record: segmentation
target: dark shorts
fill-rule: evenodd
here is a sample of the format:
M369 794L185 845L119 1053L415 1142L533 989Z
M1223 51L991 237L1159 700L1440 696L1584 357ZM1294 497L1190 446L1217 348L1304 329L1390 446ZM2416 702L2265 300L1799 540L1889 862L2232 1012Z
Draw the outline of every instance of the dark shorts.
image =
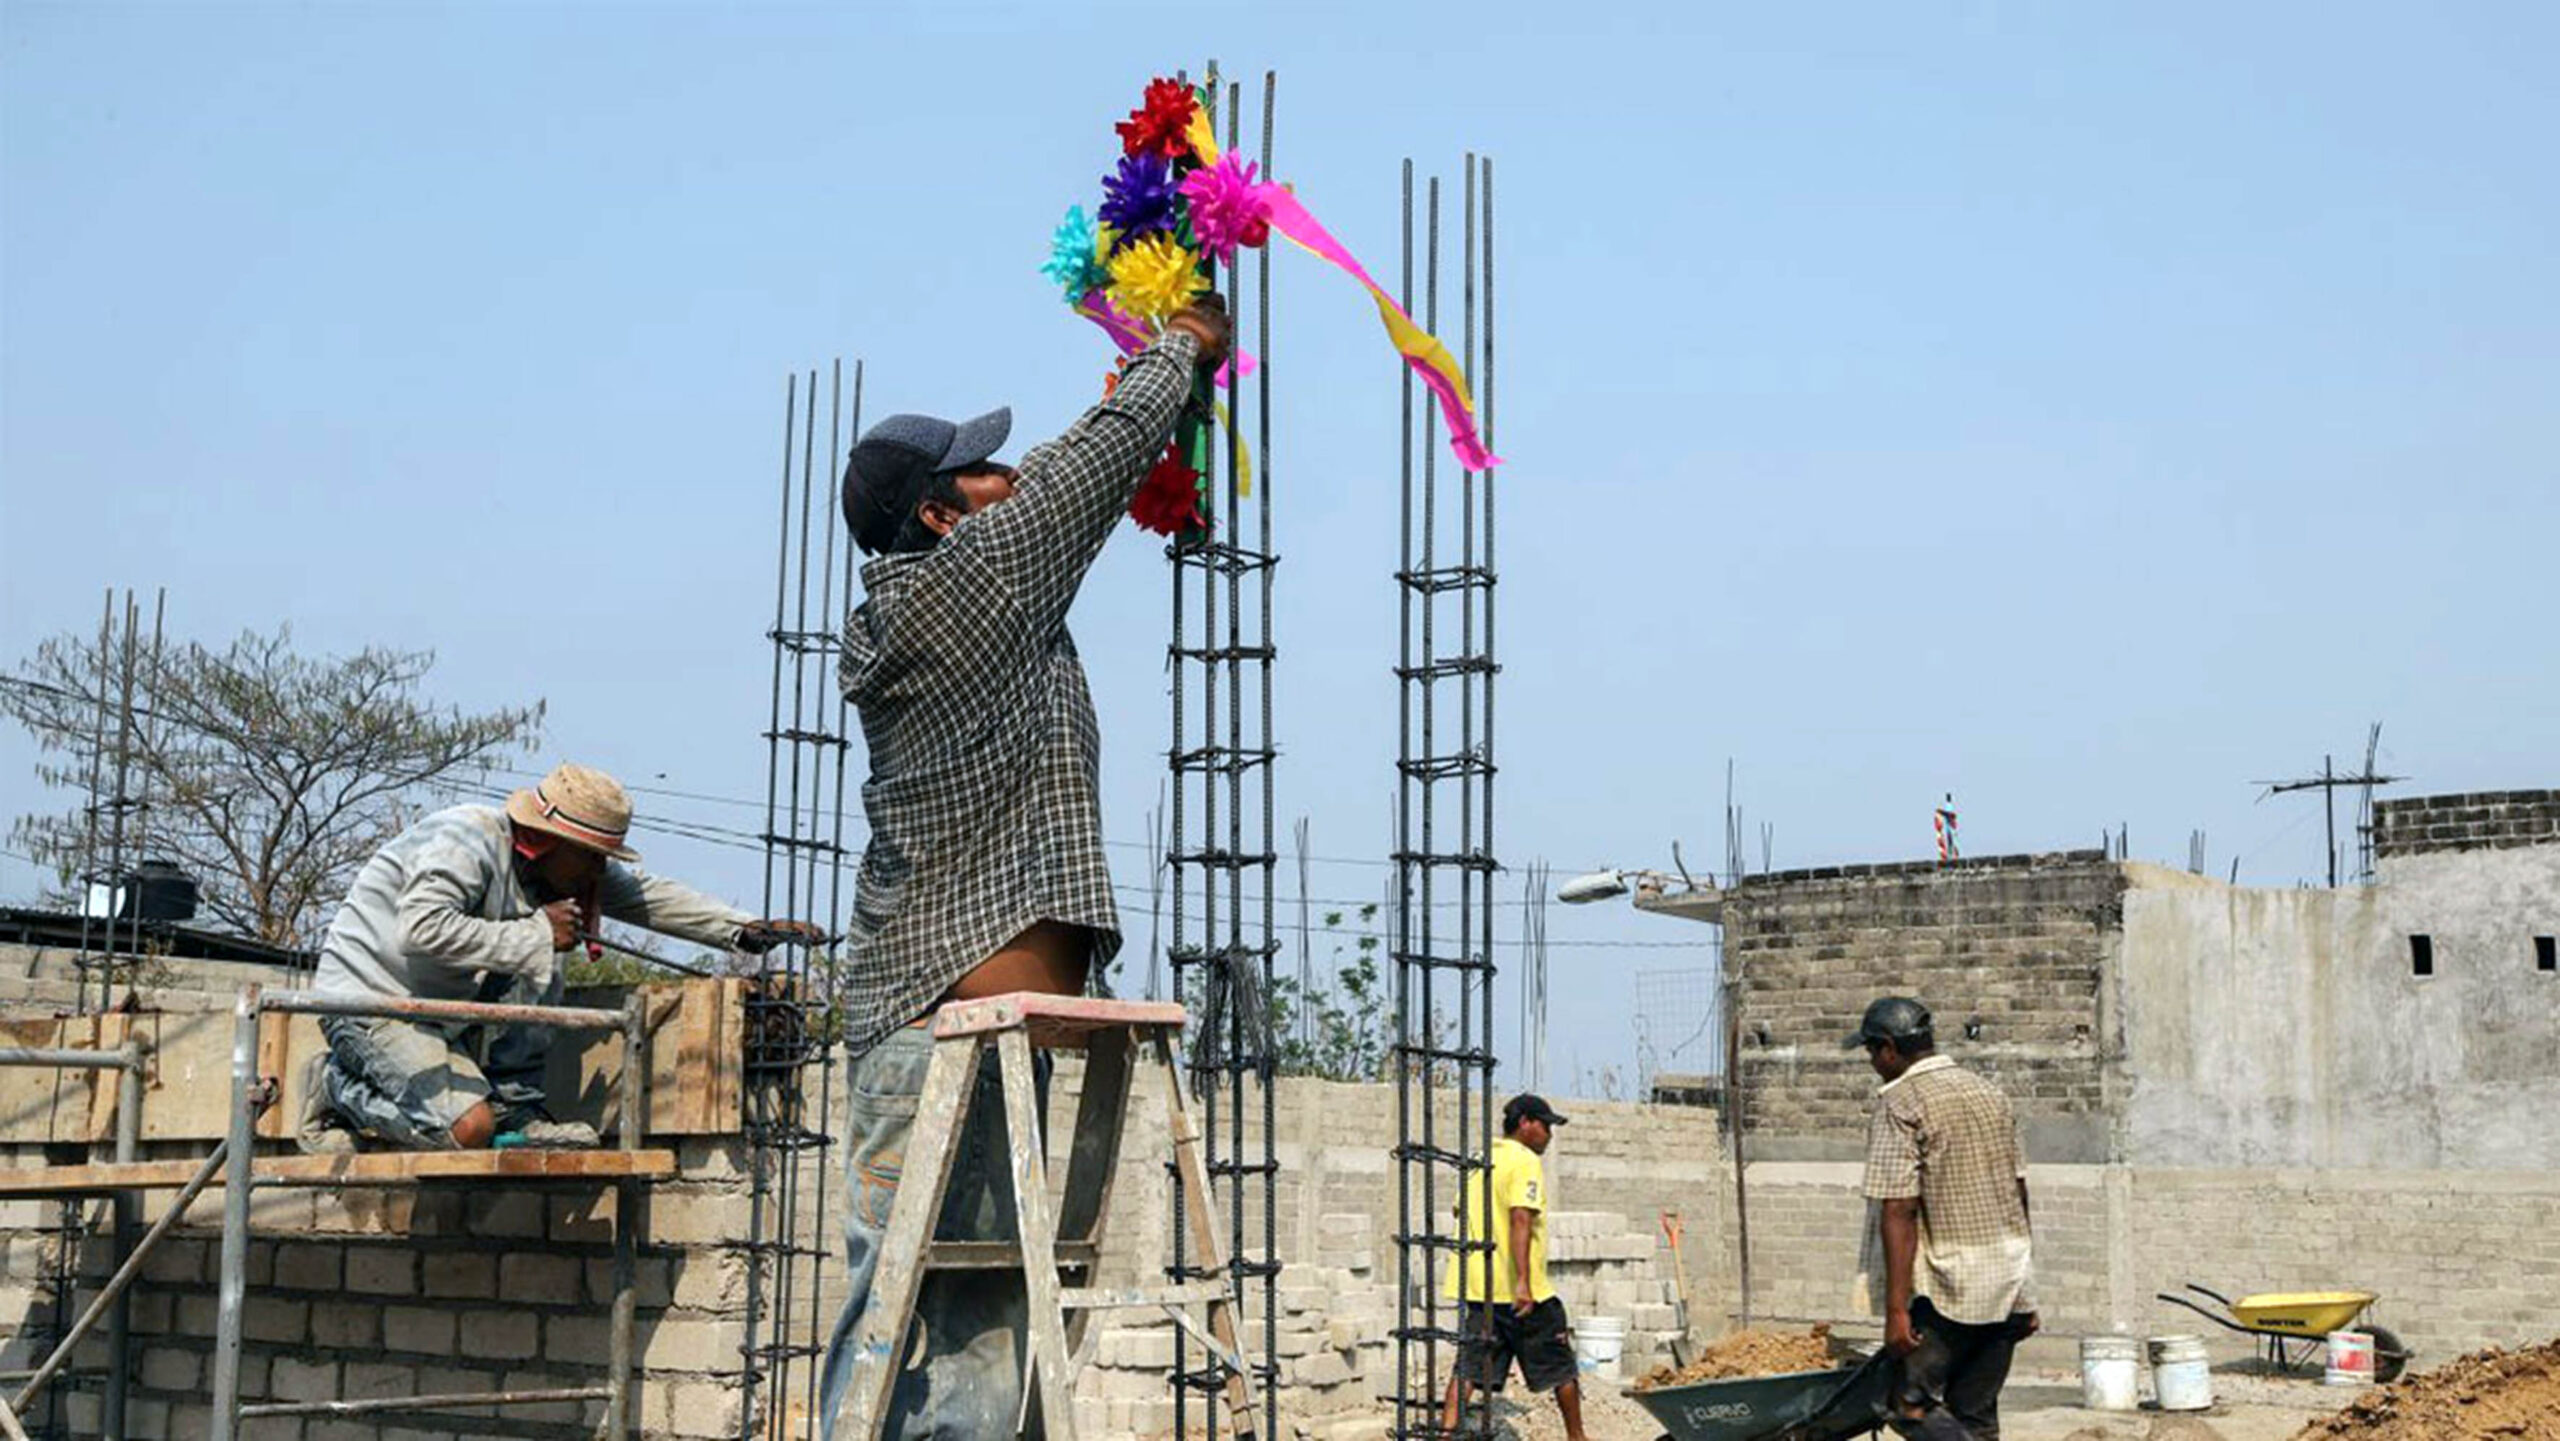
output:
M1456 1368L1457 1378L1495 1393L1503 1389L1515 1361L1530 1392L1550 1392L1577 1378L1577 1366L1565 1309L1559 1297L1537 1303L1524 1318L1509 1304L1464 1303L1463 1326L1468 1339L1462 1346Z
M2026 1333L2029 1315L2021 1313L2004 1322L1969 1324L1947 1320L1924 1297L1915 1299L1910 1310L1920 1346L1902 1360L1894 1388L1897 1402L1939 1425L1936 1431L1907 1421L1896 1427L1903 1435L1929 1438L1964 1436L1970 1441L1999 1441L1998 1402L2017 1343ZM1949 1417L1962 1429L1950 1430L1944 1424Z

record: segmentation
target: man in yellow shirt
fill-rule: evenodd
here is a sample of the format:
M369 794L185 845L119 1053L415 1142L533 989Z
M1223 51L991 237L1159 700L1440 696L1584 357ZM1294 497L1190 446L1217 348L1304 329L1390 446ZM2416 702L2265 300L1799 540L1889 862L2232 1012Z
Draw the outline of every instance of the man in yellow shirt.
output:
M1525 1093L1511 1098L1503 1112L1504 1137L1493 1145L1489 1172L1493 1198L1490 1296L1485 1253L1469 1250L1452 1256L1446 1292L1462 1300L1464 1342L1446 1394L1442 1430L1455 1435L1468 1387L1499 1393L1516 1361L1530 1391L1555 1393L1570 1441L1584 1441L1577 1368L1566 1312L1548 1280L1546 1218L1548 1195L1542 1160L1556 1127L1566 1122L1542 1097ZM1478 1241L1486 1213L1484 1186L1488 1172L1471 1173L1455 1209L1462 1238Z

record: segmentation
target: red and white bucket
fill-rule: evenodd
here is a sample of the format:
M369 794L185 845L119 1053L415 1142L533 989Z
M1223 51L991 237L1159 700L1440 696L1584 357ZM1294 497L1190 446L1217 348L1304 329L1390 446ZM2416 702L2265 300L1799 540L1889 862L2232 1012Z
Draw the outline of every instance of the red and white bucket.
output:
M2376 1348L2374 1335L2360 1331L2334 1331L2326 1336L2327 1361L2323 1379L2327 1386L2359 1386L2373 1384L2376 1378Z

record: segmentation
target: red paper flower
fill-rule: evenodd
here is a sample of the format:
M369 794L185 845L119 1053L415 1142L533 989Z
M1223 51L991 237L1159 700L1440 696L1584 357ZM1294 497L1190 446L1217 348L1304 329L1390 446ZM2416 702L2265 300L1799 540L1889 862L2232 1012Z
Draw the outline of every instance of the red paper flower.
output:
M1171 159L1189 154L1188 127L1197 109L1197 92L1179 80L1153 79L1146 89L1144 105L1114 127L1123 140L1125 154L1156 153Z
M1160 535L1177 536L1206 524L1199 510L1198 472L1170 452L1159 458L1136 493L1130 507L1130 515L1141 528Z

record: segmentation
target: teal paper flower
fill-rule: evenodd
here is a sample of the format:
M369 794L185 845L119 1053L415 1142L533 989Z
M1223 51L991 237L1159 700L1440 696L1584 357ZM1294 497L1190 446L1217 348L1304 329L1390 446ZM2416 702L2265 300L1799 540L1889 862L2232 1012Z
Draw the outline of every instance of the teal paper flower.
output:
M1072 206L1054 231L1052 253L1041 272L1061 287L1069 305L1081 301L1085 295L1110 285L1110 275L1098 255L1098 239L1094 224L1080 206Z

